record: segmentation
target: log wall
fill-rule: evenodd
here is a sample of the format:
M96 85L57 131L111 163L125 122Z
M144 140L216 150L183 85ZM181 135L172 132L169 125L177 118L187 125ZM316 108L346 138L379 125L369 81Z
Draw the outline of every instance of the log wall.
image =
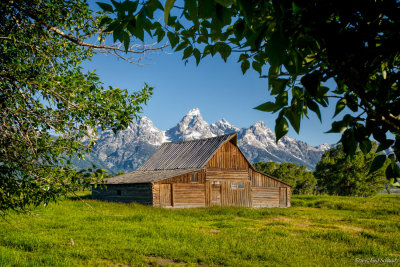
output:
M92 198L95 199L107 201L124 202L136 202L136 203L152 205L153 203L152 191L152 187L150 183L146 184L112 185L107 185L107 188L100 189L99 187L96 188L92 185Z

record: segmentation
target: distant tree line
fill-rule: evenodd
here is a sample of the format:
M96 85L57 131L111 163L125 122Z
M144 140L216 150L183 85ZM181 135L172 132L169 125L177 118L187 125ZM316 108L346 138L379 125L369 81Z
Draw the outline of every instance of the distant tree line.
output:
M293 163L283 163L279 164L275 162L270 162L262 163L264 162L259 162L254 164L254 166L257 170L267 174L271 175L276 178L285 182L292 186L292 192L295 194L309 194L313 193L314 188L317 183L317 180L314 176L312 171L307 170L305 166L300 166Z
M371 167L375 158L381 155L371 152L376 150L376 144L372 151L366 154L357 150L354 156L347 156L343 150L343 146L339 145L324 153L317 164L314 172L307 170L305 166L300 166L293 163L283 163L279 164L274 162L259 162L254 164L256 170L273 176L291 185L293 194L326 194L348 196L370 196L376 194L378 191L383 189L388 181L385 177L385 172L386 166L390 164L390 160L383 156L384 163L382 167L377 170L370 172Z

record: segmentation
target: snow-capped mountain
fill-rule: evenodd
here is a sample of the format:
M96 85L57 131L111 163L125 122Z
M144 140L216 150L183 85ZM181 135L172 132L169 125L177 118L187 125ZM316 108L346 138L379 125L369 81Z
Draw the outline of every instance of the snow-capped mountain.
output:
M171 141L185 141L211 137L216 136L211 131L209 124L205 121L203 119L198 108L196 108L189 111L176 126L166 131L166 135L170 138Z
M137 122L132 122L126 129L114 134L110 129L99 133L96 137L97 143L90 155L87 155L85 162L74 162L81 167L85 167L92 163L99 167L103 168L110 172L116 173L119 171L127 172L135 170L147 160L162 143L172 141L184 141L211 137L236 132L238 133L238 146L249 160L253 163L261 161L265 162L270 161L274 161L279 163L286 162L291 162L305 166L310 169L314 169L321 156L331 146L324 144L316 147L308 145L307 143L285 136L276 145L275 140L275 133L270 129L261 121L257 122L248 128L244 128L240 129L230 124L227 120L223 119L210 125L203 119L198 108L189 111L177 125L165 131L157 129L149 118L143 117Z

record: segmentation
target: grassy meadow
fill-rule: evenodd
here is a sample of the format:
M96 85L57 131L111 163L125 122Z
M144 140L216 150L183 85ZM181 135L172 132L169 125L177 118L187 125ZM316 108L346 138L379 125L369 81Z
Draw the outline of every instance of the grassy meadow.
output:
M67 199L34 210L30 215L12 214L6 218L8 222L0 219L0 266L170 266L177 265L200 266L349 266L366 265L359 260L396 260L395 263L379 264L393 266L400 264L400 196L381 195L369 198L326 196L292 196L292 208L255 209L236 207L219 207L188 209L168 209L156 208L134 204L110 203L85 199L86 203L75 199Z

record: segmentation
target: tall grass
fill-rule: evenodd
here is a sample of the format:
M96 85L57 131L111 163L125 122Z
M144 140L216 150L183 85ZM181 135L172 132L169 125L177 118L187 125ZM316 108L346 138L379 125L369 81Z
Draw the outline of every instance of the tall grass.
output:
M218 207L187 209L165 209L133 204L112 203L86 200L93 208L92 210L80 200L67 199L44 208L38 208L30 215L10 215L11 223L0 221L0 266L108 266L129 265L136 266L185 264L190 266L203 265L258 266L283 266L357 265L356 259L384 258L400 260L400 196L390 196L386 195L369 198L338 197L326 196L292 196L292 208L255 209L236 207Z

